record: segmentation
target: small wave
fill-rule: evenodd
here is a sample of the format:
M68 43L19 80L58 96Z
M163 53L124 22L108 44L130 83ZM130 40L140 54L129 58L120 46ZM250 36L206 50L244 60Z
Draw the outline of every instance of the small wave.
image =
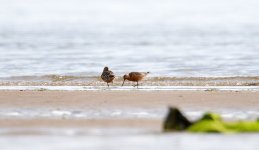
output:
M79 109L52 109L54 110L48 109L30 109L15 108L11 109L4 109L0 111L0 118L4 119L5 117L10 119L15 118L25 119L42 118L57 118L64 119L62 118L73 119L102 119L106 118L127 119L137 118L148 119L161 119L166 115L167 111L164 109L142 109L138 108L132 109L126 109L128 108L120 109L116 108L116 109L107 108L101 109L90 109L85 110ZM248 110L244 109L245 110L227 109L216 109L212 111L214 111L222 116L223 119L228 120L253 120L258 119L259 115L259 111L256 109L252 110ZM196 120L202 116L206 112L209 110L186 110L185 113L191 120Z
M100 109L102 110L96 109L79 110L63 109L55 109L51 110L47 109L29 109L31 110L23 109L19 109L19 111L11 109L7 110L1 110L0 113L0 118L10 118L8 119L15 118L25 119L42 118L58 118L63 119L61 118L76 119L80 118L83 119L92 119L113 118L122 118L120 119L127 118L154 118L156 119L161 118L165 115L166 111L161 109L151 109L147 110L137 109L130 110L132 109Z

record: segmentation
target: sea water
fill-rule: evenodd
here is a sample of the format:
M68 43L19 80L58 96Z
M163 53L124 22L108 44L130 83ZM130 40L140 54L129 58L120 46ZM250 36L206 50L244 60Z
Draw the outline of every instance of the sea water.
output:
M215 0L211 1L201 0L163 0L159 1L153 0L78 0L0 0L0 77L29 76L63 75L80 76L99 76L104 66L108 66L119 76L131 71L151 71L150 76L190 77L247 76L259 76L259 58L259 27L258 10L259 0L240 0L236 1L228 0Z

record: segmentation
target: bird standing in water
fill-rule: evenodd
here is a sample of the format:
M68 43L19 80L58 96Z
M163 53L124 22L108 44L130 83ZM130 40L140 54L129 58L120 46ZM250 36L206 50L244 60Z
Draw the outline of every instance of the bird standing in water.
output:
M108 67L104 67L101 77L103 81L107 83L108 88L109 86L109 84L111 81L112 83L115 77L114 73L111 71L110 71Z
M137 84L133 86L137 86L138 89L138 84L139 86L138 82L142 80L148 73L149 75L149 72L130 72L130 73L123 76L124 82L123 80L122 87L124 84L125 80L134 81L132 82L136 82L138 83Z

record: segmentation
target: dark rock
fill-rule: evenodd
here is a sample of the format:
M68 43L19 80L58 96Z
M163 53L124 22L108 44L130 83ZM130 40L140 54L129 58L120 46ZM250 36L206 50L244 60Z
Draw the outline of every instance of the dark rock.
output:
M192 122L191 122L181 113L179 109L174 107L170 107L169 110L169 112L165 120L164 119L163 130L166 131L182 131L186 129L191 125L192 125Z

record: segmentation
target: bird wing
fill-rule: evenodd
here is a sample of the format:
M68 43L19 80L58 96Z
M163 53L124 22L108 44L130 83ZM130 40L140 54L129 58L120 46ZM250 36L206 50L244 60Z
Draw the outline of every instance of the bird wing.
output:
M149 73L145 72L133 72L129 73L130 78L131 77L136 76L145 76Z
M104 71L102 74L103 77L106 78L114 78L115 76L112 71Z
M114 73L111 71L107 71L109 75L109 77L115 77Z
M129 76L140 76L142 74L139 72L131 72L130 71Z

